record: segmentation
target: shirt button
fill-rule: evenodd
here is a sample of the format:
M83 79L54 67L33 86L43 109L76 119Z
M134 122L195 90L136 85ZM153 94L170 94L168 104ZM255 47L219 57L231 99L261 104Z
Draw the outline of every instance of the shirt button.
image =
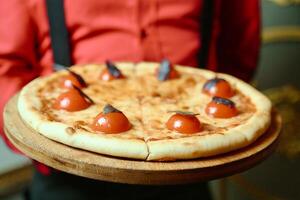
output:
M147 34L145 29L142 29L140 32L140 38L143 39L147 37Z

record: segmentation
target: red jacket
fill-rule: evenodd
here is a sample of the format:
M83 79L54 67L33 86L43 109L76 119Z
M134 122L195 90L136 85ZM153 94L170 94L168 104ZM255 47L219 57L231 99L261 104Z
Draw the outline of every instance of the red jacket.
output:
M165 57L169 58L173 63L193 66L197 66L197 53L201 46L200 17L202 13L203 2L199 0L127 0L121 1L99 0L89 0L85 1L77 0L65 0L65 7L66 23L70 34L72 61L76 64L102 62L106 59L128 61L159 61ZM0 113L4 112L3 107L10 97L18 91L27 83L36 77L51 73L53 61L46 10L44 1L38 0L10 0L0 2ZM216 71L229 73L245 80L250 79L256 67L258 58L260 41L260 13L258 0L245 1L237 0L214 0L213 19L209 47L207 68ZM2 135L3 120L0 116L0 132Z

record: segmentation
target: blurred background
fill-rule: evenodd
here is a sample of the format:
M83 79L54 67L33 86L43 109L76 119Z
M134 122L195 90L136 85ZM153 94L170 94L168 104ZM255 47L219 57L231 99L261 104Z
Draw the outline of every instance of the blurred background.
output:
M276 152L264 162L250 170L246 172L222 179L213 181L210 184L212 193L215 200L228 200L226 199L249 200L260 199L269 200L300 199L300 173L297 172L300 167L300 124L297 120L300 119L300 5L300 0L262 0L262 44L259 68L255 77L253 84L267 95L272 100L274 105L283 117L283 130L281 135L281 139ZM32 174L31 162L27 159L12 153L6 147L2 140L0 140L0 200L22 200L21 193L30 182Z

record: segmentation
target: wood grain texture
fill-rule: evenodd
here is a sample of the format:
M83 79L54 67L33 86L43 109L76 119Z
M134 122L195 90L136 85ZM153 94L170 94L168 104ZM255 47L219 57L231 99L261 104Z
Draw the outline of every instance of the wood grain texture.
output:
M5 108L4 115L5 132L7 136L12 143L29 157L54 168L69 173L94 179L114 182L134 184L150 184L154 185L173 184L180 184L211 180L227 176L244 171L254 166L262 161L273 152L276 146L281 126L281 119L277 112L273 112L272 117L272 124L268 131L254 143L243 149L220 155L211 157L198 159L172 162L152 162L129 160L106 156L74 148L51 140L34 131L23 122L18 113L16 104L18 97L16 94L8 103Z

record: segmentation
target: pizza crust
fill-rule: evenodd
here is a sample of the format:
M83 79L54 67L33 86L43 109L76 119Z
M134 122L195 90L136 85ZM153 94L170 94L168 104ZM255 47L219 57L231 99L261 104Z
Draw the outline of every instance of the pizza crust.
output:
M128 132L117 134L112 134L94 133L87 129L76 129L72 125L50 120L39 110L42 106L39 97L35 94L38 94L39 90L49 83L66 74L64 71L55 73L47 77L36 79L23 88L20 94L18 102L18 108L21 118L33 129L39 133L51 139L70 146L94 152L118 157L129 158L152 161L157 160L163 161L183 159L191 159L221 154L244 147L252 143L261 135L265 132L269 125L271 118L271 102L262 94L246 83L232 76L226 74L216 73L210 71L181 66L175 66L180 73L189 75L178 80L161 83L157 81L140 82L140 84L136 84L128 92L135 91L139 97L146 99L149 94L149 101L157 95L166 100L165 107L173 108L180 105L180 100L184 101L186 97L184 92L180 93L184 88L175 87L184 84L195 84L187 77L193 75L198 85L192 90L187 92L201 91L202 85L206 81L202 78L209 79L217 76L227 80L234 86L237 91L241 92L247 96L255 107L253 114L242 124L219 133L201 135L186 135L182 138L176 138L157 140L152 140L146 135L145 126L147 129L148 124L138 125L142 119L134 118L137 114L138 110L130 113L131 108L129 103L119 104L128 113L137 128ZM141 80L150 75L153 76L155 69L160 65L157 63L140 63L135 66L130 63L117 63L117 65L127 77L134 76ZM76 66L71 69L80 74L89 73L89 76L95 76L103 69L104 65L89 65L82 68ZM164 96L167 89L173 87L171 93L178 93L178 96ZM191 98L184 103L191 105L197 105L198 99ZM163 131L149 129L157 137L163 134ZM125 94L118 97L120 102L128 96L134 101L130 94ZM164 124L166 120L161 118L159 122ZM227 121L216 119L221 123ZM193 96L194 92L187 95ZM173 97L176 101L170 101ZM144 87L155 87L148 89ZM152 94L158 92L162 92L159 94ZM138 106L136 103L131 106ZM134 78L133 81L130 85L134 84ZM157 114L157 118L161 117Z
M248 144L246 137L238 132L232 131L226 134L218 134L199 136L168 140L158 141L151 141L147 143L149 150L149 155L146 160L156 160L165 161L181 159L192 159L202 157L206 157L228 152L239 148L243 147Z
M147 143L149 151L149 155L146 160L158 160L163 161L167 160L188 159L211 156L229 152L230 151L242 148L252 143L268 129L269 123L263 123L269 117L266 115L261 115L261 117L255 116L250 119L248 123L226 131L221 134L217 134L198 136L193 136L185 138L173 139L158 141L148 141ZM253 123L257 124L254 128Z
M75 147L82 149L88 150L94 152L118 157L138 159L144 160L148 155L148 151L147 146L143 140L137 139L128 139L113 137L109 137L109 135L97 134L91 134L90 132L82 130L74 130L73 128L61 123L53 122L41 121L41 123L37 130L40 133L53 140Z

